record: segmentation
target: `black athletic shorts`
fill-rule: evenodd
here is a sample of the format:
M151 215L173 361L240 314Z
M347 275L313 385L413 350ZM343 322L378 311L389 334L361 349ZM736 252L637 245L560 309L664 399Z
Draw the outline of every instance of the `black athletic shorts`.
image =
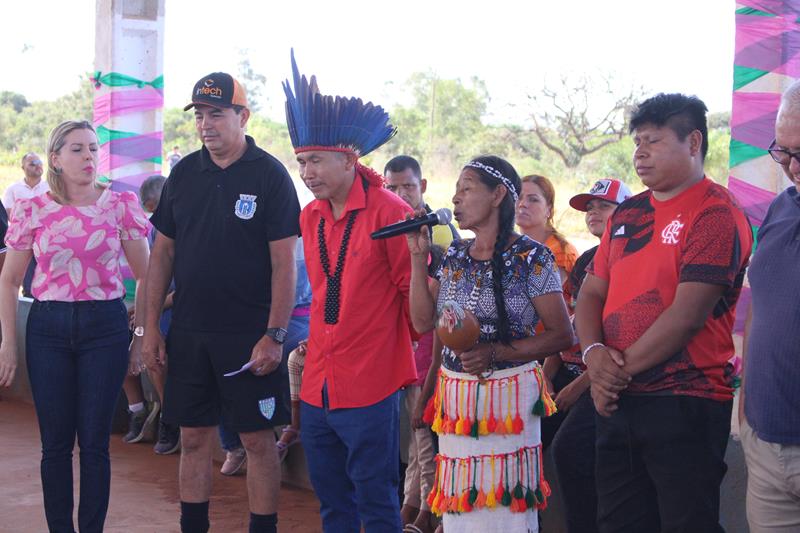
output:
M290 423L290 408L287 402L288 376L285 364L281 364L276 370L266 376L256 376L248 370L231 377L224 377L224 374L237 370L250 359L253 347L264 334L263 330L251 333L216 333L200 332L171 327L166 341L167 359L167 376L164 401L163 418L166 423L175 424L185 427L205 427L218 425L222 416L228 428L236 432L252 432Z

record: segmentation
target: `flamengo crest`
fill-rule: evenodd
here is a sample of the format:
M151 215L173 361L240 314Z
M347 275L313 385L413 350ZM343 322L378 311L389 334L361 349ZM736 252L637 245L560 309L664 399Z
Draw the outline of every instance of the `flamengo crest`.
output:
M239 194L240 198L236 201L234 211L236 216L241 219L248 220L254 216L257 208L257 204L255 200L257 196L255 195Z
M662 231L661 234L663 243L673 245L678 244L678 240L681 229L685 226L678 219L671 221Z

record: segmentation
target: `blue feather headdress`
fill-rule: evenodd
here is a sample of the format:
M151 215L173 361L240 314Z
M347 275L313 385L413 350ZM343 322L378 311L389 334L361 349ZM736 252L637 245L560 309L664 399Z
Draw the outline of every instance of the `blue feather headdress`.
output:
M364 156L389 141L396 133L396 128L389 123L388 113L381 107L370 102L364 103L359 98L322 95L319 90L315 76L311 76L310 83L305 76L300 75L292 49L291 53L294 87L294 93L287 79L283 84L287 99L286 110L288 130L296 153L314 150L352 152L360 156Z

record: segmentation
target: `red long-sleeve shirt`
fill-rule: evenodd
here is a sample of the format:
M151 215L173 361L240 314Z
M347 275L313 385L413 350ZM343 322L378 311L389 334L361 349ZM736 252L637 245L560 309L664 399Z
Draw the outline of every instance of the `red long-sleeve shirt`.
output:
M322 407L322 386L327 383L329 405L331 409L361 407L375 404L416 379L411 340L411 329L408 312L408 299L410 276L410 257L405 236L373 241L369 234L377 229L402 220L410 209L404 201L389 191L371 185L365 194L360 177L356 176L341 217L334 221L329 201L315 200L303 209L300 220L306 262L313 295L311 307L310 332L300 398L313 406ZM318 237L318 226L321 218L325 218L325 240L329 256L330 274L334 274L349 212L359 210L352 228L341 279L339 320L337 324L326 324L324 318L327 281L321 264Z

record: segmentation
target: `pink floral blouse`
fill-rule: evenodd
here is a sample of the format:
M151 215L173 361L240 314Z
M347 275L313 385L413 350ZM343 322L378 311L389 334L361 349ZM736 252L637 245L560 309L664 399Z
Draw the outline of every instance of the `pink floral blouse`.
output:
M15 250L32 250L37 262L32 284L32 295L39 300L75 301L116 299L125 295L119 264L122 240L146 239L149 229L149 224L136 195L129 191L120 193L106 189L94 205L77 207L59 204L46 193L30 199L21 199L14 204L6 237L6 245Z

